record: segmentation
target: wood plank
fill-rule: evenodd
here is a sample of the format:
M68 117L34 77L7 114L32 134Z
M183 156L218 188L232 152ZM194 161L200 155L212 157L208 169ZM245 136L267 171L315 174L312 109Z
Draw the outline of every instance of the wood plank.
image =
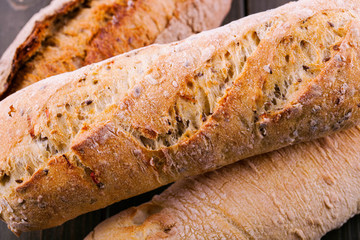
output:
M243 0L233 0L231 8L231 10L225 19L223 23L224 24L226 24L230 22L241 18L245 16L246 12L245 6L245 1Z
M1 22L0 29L0 56L16 36L25 23L30 19L32 15L40 9L49 4L51 0L38 0L36 1L32 0L22 1L27 3L30 2L36 2L36 4L30 5L29 9L23 10L16 10L8 3L12 1L15 2L19 2L19 0L16 1L12 0L0 0L0 24Z
M330 232L323 237L322 240L345 240L360 239L360 215L358 215L351 219L339 229Z
M246 3L246 14L248 15L263 11L265 11L269 9L272 9L290 2L290 0L247 0Z
M3 240L33 240L37 239L37 240L42 238L42 232L40 231L25 233L22 234L20 238L18 238L8 229L6 224L4 222L0 221L0 239Z

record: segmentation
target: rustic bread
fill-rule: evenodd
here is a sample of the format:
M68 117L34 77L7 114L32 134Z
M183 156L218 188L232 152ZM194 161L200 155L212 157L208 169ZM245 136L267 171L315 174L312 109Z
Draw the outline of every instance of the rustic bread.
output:
M183 41L167 45L155 45L127 53L73 72L49 78L11 95L0 103L1 138L0 143L0 214L14 232L19 232L54 226L83 213L104 207L112 203L147 191L184 177L203 173L251 156L270 151L292 144L317 138L359 124L360 83L357 78L360 74L359 35L359 3L355 1L316 1L304 0L264 13L245 18L218 29L195 35Z
M258 239L319 239L327 232L338 227L355 214L360 213L360 145L360 128L356 127L326 138L293 146L242 161L210 173L177 182L159 196L155 196L152 201L124 211L100 224L87 236L86 240L125 239Z
M198 0L130 1L111 1L107 0L95 1L58 0L53 2L33 17L18 35L16 39L0 59L0 82L5 83L3 92L11 82L10 89L6 95L43 78L68 70L73 70L81 66L101 59L155 42L160 43L170 42L181 39L198 32L211 28L219 26L229 9L231 0ZM78 64L73 64L75 58ZM31 164L26 166L31 169Z
M15 41L0 59L0 97L8 87L7 93L3 97L42 79L58 74L75 70L83 66L156 42L164 43L182 39L194 33L219 26L230 6L231 0L140 0L136 1L120 0L54 0L49 6L33 17L19 34Z

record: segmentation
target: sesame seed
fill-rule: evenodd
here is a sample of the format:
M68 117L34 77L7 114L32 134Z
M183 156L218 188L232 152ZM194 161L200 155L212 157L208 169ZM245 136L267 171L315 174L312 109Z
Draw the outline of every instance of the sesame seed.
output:
M151 84L154 85L158 84L157 80L155 79L153 79L155 78L150 75L146 75L148 76L145 76L145 80Z
M140 97L142 89L140 86L136 86L134 89L133 96L136 98Z
M345 62L346 60L346 58L338 54L336 56L335 54L335 58L334 56L335 60L337 60L339 62Z
M177 88L178 87L178 83L175 81L172 82L173 87Z
M270 64L266 65L265 65L263 69L267 72L271 74L272 74L272 70L270 66Z

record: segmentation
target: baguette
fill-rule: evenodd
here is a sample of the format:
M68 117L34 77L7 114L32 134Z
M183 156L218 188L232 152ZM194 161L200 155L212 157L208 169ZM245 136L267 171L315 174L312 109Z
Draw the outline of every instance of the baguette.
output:
M198 32L219 26L221 22L230 8L231 0L196 0L130 1L109 0L93 1L58 0L52 1L50 5L43 9L30 20L21 31L15 40L0 59L0 85L4 82L4 88L0 91L0 95L9 87L8 91L4 93L3 97L37 81L46 77L74 69L90 63L98 61L129 50L153 43L164 43L179 40ZM31 168L31 164L25 167Z
M245 160L204 175L190 178L177 182L160 195L154 197L152 201L124 211L101 223L85 238L86 240L119 239L256 239L320 239L325 233L340 226L351 217L360 212L360 146L360 128L356 127L341 133L312 142L304 143Z
M48 77L62 73L75 70L83 66L156 42L160 43L171 42L182 39L192 34L219 26L230 7L231 0L141 0L134 1L120 0L54 0L51 4L33 17L18 35L16 39L0 59L0 95L6 96L31 84Z
M350 0L345 1L305 0L283 6L278 9L242 19L224 27L195 35L183 41L167 45L155 45L130 52L78 70L46 79L17 92L0 102L1 139L0 144L0 215L8 224L11 230L18 232L52 227L86 212L101 208L115 202L153 189L184 177L210 171L248 157L278 149L288 145L317 138L354 126L359 123L360 84L357 78L360 74L359 43L359 2Z

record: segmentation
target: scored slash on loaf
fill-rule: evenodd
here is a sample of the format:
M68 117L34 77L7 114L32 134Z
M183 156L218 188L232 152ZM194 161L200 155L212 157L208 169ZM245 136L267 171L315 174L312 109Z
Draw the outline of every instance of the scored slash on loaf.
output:
M0 135L5 137L0 140L1 159L0 164L2 183L1 214L13 231L25 231L45 227L54 226L78 215L155 188L186 176L200 174L257 154L268 152L288 145L321 137L359 123L360 84L357 78L360 74L359 63L359 4L355 1L316 1L304 0L267 12L251 16L218 29L195 35L183 41L167 45L156 45L133 51L76 71L46 79L8 97L0 103L0 121L7 127L0 128ZM21 184L15 181L23 178ZM24 166L32 166L30 171ZM20 205L18 199L24 199Z

